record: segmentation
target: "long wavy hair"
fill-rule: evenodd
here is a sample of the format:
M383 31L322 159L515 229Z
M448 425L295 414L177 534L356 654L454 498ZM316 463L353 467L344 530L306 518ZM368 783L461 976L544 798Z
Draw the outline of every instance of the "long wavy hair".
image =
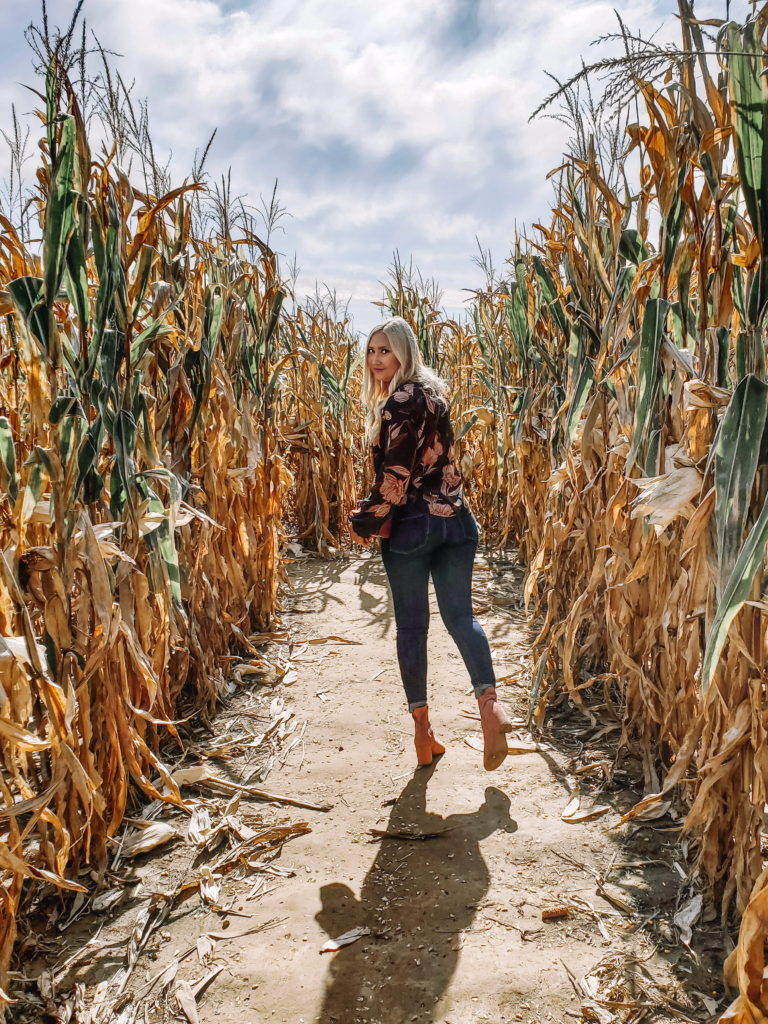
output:
M373 445L380 435L382 409L389 396L403 384L411 381L419 383L433 398L447 406L448 389L446 383L429 367L424 363L414 332L405 319L396 315L375 326L369 333L365 341L363 371L362 400L366 410L366 440ZM385 387L370 374L367 358L368 346L376 333L384 333L396 358L400 364L389 384Z

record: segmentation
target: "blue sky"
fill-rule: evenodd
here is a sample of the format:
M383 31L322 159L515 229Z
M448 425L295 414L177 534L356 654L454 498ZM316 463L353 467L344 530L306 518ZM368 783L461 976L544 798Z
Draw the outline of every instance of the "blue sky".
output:
M556 121L527 117L552 87L545 70L564 78L594 56L590 41L615 27L614 7L632 28L678 41L675 0L307 0L86 0L84 14L104 46L122 54L116 61L126 79L135 81L134 96L148 99L156 150L171 153L175 180L188 176L195 151L218 128L207 169L216 176L232 166L233 189L255 201L268 196L277 177L279 198L290 214L272 244L301 267L297 292L311 292L319 281L350 298L356 327L364 330L381 315L369 302L382 296L380 285L395 250L442 286L444 306L454 314L462 308L466 288L478 287L483 277L473 261L478 239L502 265L518 227L546 217L551 191L545 175L558 164L567 133ZM40 9L34 0L0 0L0 126L8 126L12 101L20 112L29 112L35 103L19 83L35 84L23 30ZM50 21L65 24L73 6L71 0L48 0ZM724 0L697 0L699 17L724 17ZM733 0L730 14L740 17L748 7L744 0Z

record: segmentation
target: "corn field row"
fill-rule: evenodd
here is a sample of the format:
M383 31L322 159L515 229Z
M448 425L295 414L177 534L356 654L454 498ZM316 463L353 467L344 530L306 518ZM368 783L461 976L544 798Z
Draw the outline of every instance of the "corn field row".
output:
M92 893L108 869L111 844L134 793L181 802L163 760L182 748L180 708L211 712L225 679L228 654L245 650L278 610L281 544L288 532L326 556L347 543L344 523L371 470L362 457L358 343L345 317L321 300L295 306L275 255L244 214L232 216L225 187L216 193L217 224L205 229L202 179L171 188L150 160L140 188L125 168L131 141L107 75L103 94L108 143L92 153L86 117L64 46L47 51L40 157L33 208L41 244L7 216L0 217L0 832L0 1000L5 1000L20 911L57 888ZM460 459L470 501L494 547L518 547L529 570L525 595L541 626L532 650L531 717L538 722L561 697L621 724L621 743L643 763L646 797L626 818L670 806L684 810L692 872L719 904L723 924L742 918L742 939L726 970L741 995L724 1019L747 1022L768 1016L762 973L768 891L760 845L767 784L766 605L762 590L768 523L768 464L765 323L768 310L768 93L764 53L766 9L743 24L718 25L714 44L681 0L683 47L662 81L636 77L637 113L618 167L586 135L555 180L551 219L516 244L511 276L478 291L463 324L445 319L431 290L396 263L381 305L413 323L426 359L451 381Z
M182 746L175 722L182 699L203 714L212 710L224 681L225 655L271 621L279 573L279 523L291 477L277 444L271 397L276 381L278 324L285 290L271 249L251 238L257 256L248 260L230 237L199 237L194 230L194 184L157 195L134 187L121 167L119 139L99 154L91 153L84 117L60 49L49 53L36 207L43 242L31 246L7 217L0 218L0 473L3 498L0 508L0 796L0 998L5 999L21 900L28 908L50 885L85 893L99 887L109 866L111 840L121 824L132 790L181 803L160 751Z

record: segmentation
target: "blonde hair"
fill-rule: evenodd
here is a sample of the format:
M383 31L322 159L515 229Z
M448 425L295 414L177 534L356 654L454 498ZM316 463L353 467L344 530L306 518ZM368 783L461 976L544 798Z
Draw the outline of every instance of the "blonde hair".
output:
M366 411L366 438L369 443L375 443L380 433L382 410L389 396L405 383L413 381L421 385L433 398L443 402L447 406L447 385L433 370L424 363L414 332L406 320L395 315L374 327L366 338L364 351L362 398ZM372 376L368 367L367 353L372 337L378 333L385 333L391 349L400 364L388 385L384 386Z

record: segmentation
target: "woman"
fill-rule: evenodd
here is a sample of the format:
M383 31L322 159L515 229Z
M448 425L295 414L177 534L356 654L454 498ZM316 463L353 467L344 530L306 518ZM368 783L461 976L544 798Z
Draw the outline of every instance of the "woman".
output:
M461 478L454 461L453 437L444 382L423 363L414 333L403 317L393 317L372 330L367 340L362 397L367 410L366 435L372 446L376 478L370 494L349 517L353 539L364 542L377 535L381 540L381 551L393 598L396 626L398 660L408 705L415 724L415 743L418 765L427 765L446 750L436 739L429 723L426 684L427 671L428 579L432 577L441 617L464 659L479 705L484 741L484 768L491 771L500 765L508 752L506 736L512 726L498 701L488 640L472 612L471 595L472 571L479 531L464 497Z

